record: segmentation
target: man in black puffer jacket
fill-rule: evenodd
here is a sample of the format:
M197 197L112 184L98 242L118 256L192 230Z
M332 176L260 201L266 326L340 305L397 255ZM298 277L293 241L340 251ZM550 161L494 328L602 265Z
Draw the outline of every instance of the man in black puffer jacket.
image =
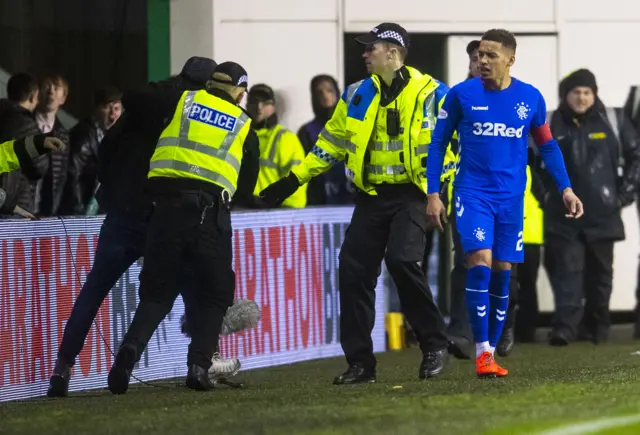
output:
M598 97L595 77L589 70L581 69L566 77L560 84L560 106L550 117L551 130L563 153L566 168L575 191L584 203L585 216L578 220L566 220L563 201L545 171L539 171L549 193L544 207L545 217L545 266L549 275L555 299L555 310L549 344L559 346L566 345L577 338L585 338L597 343L607 340L610 325L609 302L612 289L614 243L626 238L620 208L630 205L634 200L640 179L640 145L632 124L620 109L607 108ZM583 308L582 297L587 300Z

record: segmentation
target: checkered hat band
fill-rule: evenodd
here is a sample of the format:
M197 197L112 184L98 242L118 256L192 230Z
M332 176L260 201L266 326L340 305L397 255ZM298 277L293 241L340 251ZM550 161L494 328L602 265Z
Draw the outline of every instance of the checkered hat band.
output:
M237 86L239 86L244 83L248 83L248 76L246 75L242 75L239 79L237 83Z
M387 30L376 35L380 39L393 39L399 42L399 43L402 47L406 47L403 39L400 33L393 31Z

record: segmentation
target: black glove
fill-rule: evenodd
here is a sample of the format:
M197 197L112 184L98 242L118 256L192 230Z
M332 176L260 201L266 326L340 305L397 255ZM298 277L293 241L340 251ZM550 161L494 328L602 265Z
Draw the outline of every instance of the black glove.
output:
M260 191L260 196L267 205L271 207L277 207L296 191L300 186L299 180L294 173L290 173L289 175L270 185L261 192Z
M627 207L633 203L635 198L635 195L626 193L623 193L619 194L618 198L620 205L621 208Z

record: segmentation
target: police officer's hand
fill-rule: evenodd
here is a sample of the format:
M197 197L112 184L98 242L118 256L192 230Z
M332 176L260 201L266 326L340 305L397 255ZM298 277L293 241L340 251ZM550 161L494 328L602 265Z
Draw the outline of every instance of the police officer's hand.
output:
M299 180L294 173L290 173L289 175L270 185L262 191L260 192L260 196L265 203L271 207L277 207L297 190L300 186Z
M19 206L15 206L14 210L13 211L14 213L28 219L33 220L37 220L37 217L31 213L29 211L25 210Z
M571 219L577 219L581 217L584 213L583 205L581 201L575 194L571 188L568 188L563 191L562 195L564 204L568 211L565 217Z
M443 224L447 224L446 208L440 198L440 194L438 193L428 194L427 215L429 222L431 228L435 228L441 231L445 230Z

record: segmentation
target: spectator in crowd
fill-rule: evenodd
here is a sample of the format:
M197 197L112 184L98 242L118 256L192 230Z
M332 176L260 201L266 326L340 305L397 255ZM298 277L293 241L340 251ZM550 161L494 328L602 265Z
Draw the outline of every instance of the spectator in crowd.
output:
M90 204L94 199L95 194L99 185L97 176L98 160L98 148L106 132L116 123L122 112L122 92L114 87L105 87L94 94L94 111L92 115L79 123L71 130L70 139L71 154L67 182L65 188L62 213L66 215L82 215L89 214ZM96 211L103 213L105 208L100 208Z
M305 152L297 136L278 123L275 105L276 103L274 90L265 84L256 84L249 91L247 105L247 109L253 120L251 126L255 131L260 141L260 170L258 180L254 192L254 206L263 207L262 203L259 197L260 192L271 184L288 175L291 169L301 163L305 156ZM304 208L307 204L307 186L303 185L292 195L283 202L282 206L292 208Z
M39 134L40 130L34 116L34 111L38 103L39 90L37 81L32 75L25 73L17 73L8 80L7 87L7 99L0 100L0 141L2 142L27 136ZM28 211L33 211L34 207L29 188L29 180L35 180L44 175L38 170L41 166L37 164L30 168L3 174L0 178L0 188L6 192L9 201ZM45 159L48 157L40 157Z
M585 217L577 221L567 220L561 196L551 184L546 171L540 171L549 196L544 207L545 219L545 266L549 274L555 300L555 311L549 341L551 345L563 346L578 338L584 338L599 343L607 340L610 324L609 303L612 287L614 242L625 239L625 232L620 214L621 208L633 203L640 180L640 149L636 134L629 119L618 109L607 108L599 98L595 75L590 70L580 69L565 78L559 85L561 102L557 110L550 115L551 131L561 147L568 173L576 193L584 201ZM586 302L583 308L583 296Z
M50 75L45 77L40 81L39 102L35 110L35 118L41 133L50 133L64 142L67 146L61 151L53 151L39 161L44 177L36 181L32 181L30 188L34 203L34 213L40 216L57 216L66 180L69 158L69 133L57 117L58 110L65 104L68 94L68 83L64 78L58 75Z
M640 86L632 86L624 106L624 113L630 120L637 134L640 135ZM634 339L640 339L640 263L638 267L636 294L635 320L634 335ZM640 201L636 201L636 205L638 209L638 213L640 216Z
M314 77L310 83L312 104L314 119L301 127L297 133L306 155L310 152L327 122L331 117L340 96L338 84L334 78L328 75L321 74ZM307 206L353 204L356 190L352 182L346 177L344 162L338 162L329 171L314 178L308 183L307 200Z

